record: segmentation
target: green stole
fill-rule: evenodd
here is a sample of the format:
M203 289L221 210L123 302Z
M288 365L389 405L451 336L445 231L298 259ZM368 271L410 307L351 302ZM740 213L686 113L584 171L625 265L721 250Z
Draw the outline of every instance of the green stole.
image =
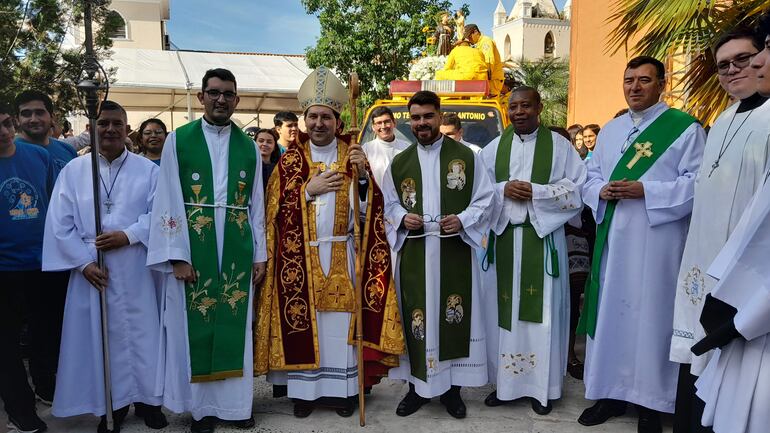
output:
M512 313L513 269L511 265L514 258L514 233L516 228L522 228L522 250L520 266L520 281L518 318L522 321L542 323L545 273L554 278L559 278L558 254L553 244L553 238L551 234L542 239L538 235L528 216L523 224L509 224L499 236L490 236L491 241L488 249L495 252L488 257L491 264L497 259L502 265L496 267L497 280L498 310L498 327L511 331ZM529 183L544 185L550 183L553 155L553 138L549 129L539 125L535 147L533 164ZM514 128L510 126L504 131L498 146L495 163L495 174L496 182L507 182L510 178L510 162ZM545 246L549 246L551 269L547 271L544 256Z
M472 262L474 258L473 249L458 236L440 238L440 296L442 309L447 308L439 322L439 361L468 357L470 344L472 297ZM400 253L400 270L401 308L412 375L426 382L428 362L432 368L436 360L432 358L426 360L426 289L425 276L426 272L425 237L406 239ZM472 199L475 163L473 150L445 136L440 150L440 198L442 215L457 215L468 207ZM408 212L423 215L422 203L423 197L421 168L417 152L419 144L415 143L395 157L391 166L394 184L401 191L400 198L401 204ZM449 173L455 171L461 166L465 177L463 186L450 182ZM409 235L424 235L424 229L409 231Z
M215 228L214 181L211 160L200 119L178 129L176 141L181 189L184 196L191 251L191 260L197 276L196 282L185 284L186 296L191 382L202 382L242 376L245 335L254 246L248 212L255 176L257 156L254 144L238 127L232 124L229 145L227 202L222 259L222 269L219 269Z
M696 119L688 114L676 109L669 108L650 124L638 137L635 141L623 154L611 174L609 181L623 180L636 181L643 176L646 172L657 160ZM591 271L586 285L584 306L577 329L578 334L587 334L593 338L596 332L599 296L601 263L604 249L608 239L610 226L618 201L612 200L606 203L603 221L597 226L595 243L591 265Z

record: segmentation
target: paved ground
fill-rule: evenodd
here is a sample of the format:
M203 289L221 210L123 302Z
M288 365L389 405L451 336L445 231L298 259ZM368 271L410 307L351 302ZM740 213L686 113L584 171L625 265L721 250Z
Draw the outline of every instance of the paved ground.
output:
M636 431L636 415L631 409L626 416L614 419L603 425L591 428L581 426L575 421L583 409L591 404L583 398L583 383L568 376L565 380L565 394L561 400L555 403L553 411L548 416L538 416L532 411L528 402L517 402L507 406L492 408L484 407L483 400L492 388L488 387L463 389L462 394L468 408L468 418L456 421L447 414L437 398L412 416L405 418L395 416L395 408L407 390L407 386L399 382L387 380L373 389L372 395L367 398L367 425L363 428L358 427L358 412L349 418L342 418L330 410L317 410L306 419L295 419L292 414L292 405L286 398L276 399L271 398L271 386L262 378L255 380L254 414L257 424L250 432L304 432L321 433L344 432L383 432L406 433L417 432L446 433L463 432L490 433L494 432L517 433L592 433L596 432L617 433ZM37 409L52 433L91 433L96 431L97 418L89 416L61 419L52 418L48 407L39 404ZM161 431L165 433L189 433L190 415L169 415L170 426ZM130 414L122 429L122 433L157 432L144 426L143 421ZM244 431L221 426L216 429L219 433ZM666 425L664 432L671 432L670 419L665 419ZM3 426L7 423L3 411L0 420Z

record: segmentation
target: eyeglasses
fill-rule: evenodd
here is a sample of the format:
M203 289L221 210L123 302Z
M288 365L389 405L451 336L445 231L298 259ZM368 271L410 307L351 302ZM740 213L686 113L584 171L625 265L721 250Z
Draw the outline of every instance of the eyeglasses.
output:
M206 95L211 99L215 101L219 99L221 95L224 96L224 99L229 102L234 100L237 95L235 92L229 91L222 92L215 89L205 90Z
M165 135L165 131L161 129L158 129L154 130L144 130L142 133L143 136L149 136L154 135L161 136Z
M438 215L434 216L425 214L426 215L421 215L422 218L424 223L428 223L433 222L438 223L443 219L445 218L445 215Z
M727 60L717 63L717 71L718 75L726 75L729 70L731 65L740 70L746 68L750 63L753 57L757 55L758 52L750 54L742 54L738 56L731 60Z
M373 125L379 127L387 126L391 126L393 125L393 121L389 119L386 119L386 120L375 122L374 121Z

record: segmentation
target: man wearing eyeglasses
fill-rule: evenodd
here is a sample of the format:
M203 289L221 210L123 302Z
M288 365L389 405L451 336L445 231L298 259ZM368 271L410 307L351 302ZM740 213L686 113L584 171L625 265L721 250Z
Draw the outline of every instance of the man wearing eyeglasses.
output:
M707 269L727 240L762 181L762 174L770 153L766 139L770 133L770 104L757 91L756 71L748 65L764 45L755 32L747 29L739 29L723 36L713 47L719 82L728 95L738 101L723 112L714 122L707 138L702 166L697 176L692 216L678 279L670 356L670 360L680 364L679 383L677 393L676 421L673 428L676 433L712 431L701 426L703 403L695 398L694 382L703 371L712 355L710 351L698 357L691 352L692 346L706 335L699 321L706 297L718 281L706 273Z
M376 107L372 112L372 128L377 138L363 144L363 148L373 172L375 180L378 185L382 185L383 177L386 169L396 155L408 147L409 143L397 138L395 133L396 127L396 123L393 112L389 107Z
M388 377L409 381L409 391L397 407L396 415L408 417L433 398L439 396L448 413L455 418L464 418L467 410L459 392L462 386L484 386L487 382L487 361L481 288L481 270L473 248L484 248L489 227L489 216L496 204L492 185L481 157L464 145L440 133L441 117L440 99L434 92L421 91L414 94L408 103L411 127L417 141L394 158L384 177L385 212L389 243L398 254L396 280L400 293L401 315L406 332L407 354L400 356L400 367L392 369Z
M217 422L222 421L240 428L251 428L255 423L252 414L253 382L252 298L254 286L263 279L267 257L264 230L264 208L261 159L256 143L230 120L239 101L235 76L227 69L212 69L205 72L198 98L205 110L203 118L181 127L169 135L164 146L158 184L153 207L147 265L164 273L166 362L163 405L175 412L192 412L192 433L212 433Z
M582 425L593 426L625 413L627 402L637 406L639 432L661 432L660 412L674 413L678 365L669 360L676 281L692 206L696 174L700 166L706 134L694 118L659 101L665 89L665 67L659 60L641 55L628 62L623 79L623 90L630 112L610 121L600 131L593 156L587 164L588 176L582 192L584 203L593 210L597 226L596 242L578 332L588 334L584 378L587 399L599 401L585 410L578 420Z

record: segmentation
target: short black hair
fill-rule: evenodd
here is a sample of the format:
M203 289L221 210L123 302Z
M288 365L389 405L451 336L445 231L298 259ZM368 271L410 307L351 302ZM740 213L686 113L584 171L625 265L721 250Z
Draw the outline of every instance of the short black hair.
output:
M142 122L137 133L141 136L149 124L154 123L159 124L164 132L164 134L168 134L167 128L164 122L157 118L151 118Z
M433 105L437 111L440 111L440 99L437 94L431 91L427 91L423 90L415 93L409 100L407 106L408 111L412 105Z
M462 129L462 125L461 121L456 113L452 112L445 112L442 118L442 125L450 126L454 126L456 130Z
M761 16L759 20L756 28L756 32L757 36L761 39L764 46L764 40L770 33L770 9Z
M299 117L292 112L286 111L282 111L275 114L273 121L274 121L274 126L278 127L282 126L284 122L290 121L295 122L299 121Z
M568 131L568 130L562 127L556 126L549 126L548 128L552 131L557 133L562 136L566 139L572 142L571 134Z
M725 44L730 41L735 40L745 39L751 42L755 49L761 51L764 47L763 39L759 36L758 32L746 27L739 27L734 29L733 29L719 37L712 49L712 53L716 56L717 51Z
M534 93L536 103L540 104L541 102L541 96L538 91L538 90L532 87L524 85L515 88L511 93L511 98L515 93L522 92L530 92Z
M10 105L4 102L0 101L0 114L14 115L14 110L11 109Z
M53 115L53 103L51 98L46 94L37 90L30 89L21 92L16 96L14 101L16 113L18 114L21 105L34 101L39 101L43 103L47 112L51 115Z
M103 111L120 111L123 115L123 116L127 118L127 113L125 109L119 104L116 102L110 100L106 100L101 104L100 108L100 112Z
M652 64L656 69L656 75L659 80L664 81L665 79L665 67L663 63L659 60L653 57L649 56L639 56L630 60L626 65L626 69L635 69L643 65L648 64Z
M233 73L227 69L221 68L216 68L207 70L203 77L202 82L202 91L207 90L208 80L215 77L223 81L228 81L232 82L237 90L237 84L236 79Z
M385 106L380 106L373 109L371 115L372 119L386 115L390 116L391 120L395 120L395 117L393 112L389 107Z

